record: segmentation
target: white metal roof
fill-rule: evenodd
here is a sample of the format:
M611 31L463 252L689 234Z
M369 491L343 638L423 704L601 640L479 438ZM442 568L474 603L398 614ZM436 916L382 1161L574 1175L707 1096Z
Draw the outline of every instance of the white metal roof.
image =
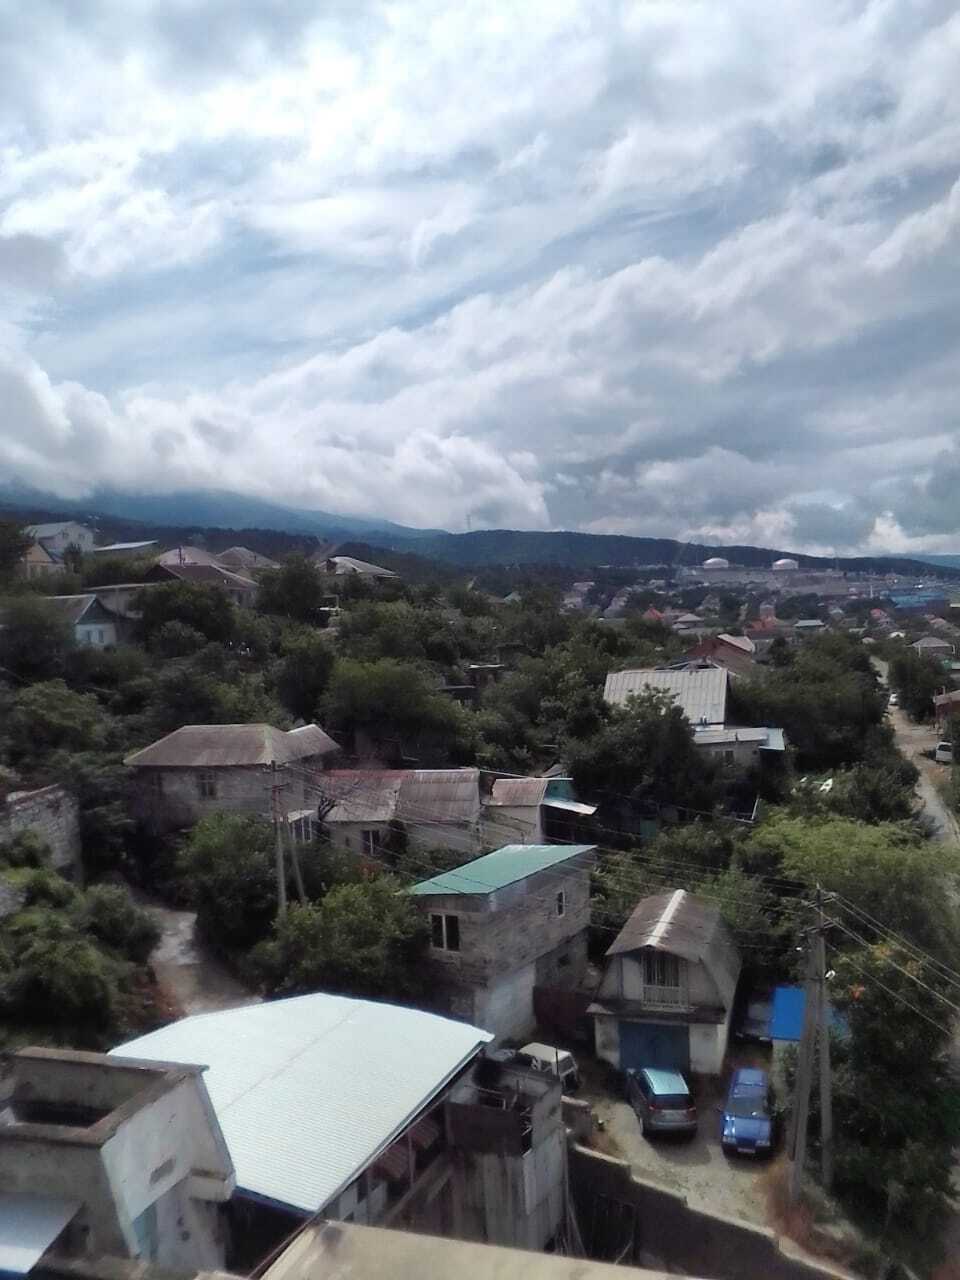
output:
M625 706L629 696L649 690L656 690L671 693L691 724L723 725L725 718L728 672L720 667L691 670L666 670L642 669L609 673L606 678L604 698L615 706Z
M167 1062L206 1065L205 1082L233 1160L239 1189L310 1213L326 1205L393 1141L493 1035L470 1025L416 1010L326 994L316 994L189 1017L115 1048L113 1054Z

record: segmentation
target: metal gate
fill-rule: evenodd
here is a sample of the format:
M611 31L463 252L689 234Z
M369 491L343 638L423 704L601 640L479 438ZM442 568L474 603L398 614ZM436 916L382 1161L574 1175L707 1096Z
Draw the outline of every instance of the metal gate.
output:
M679 1025L619 1021L619 1028L621 1069L650 1067L688 1072L690 1064L689 1031L687 1026Z

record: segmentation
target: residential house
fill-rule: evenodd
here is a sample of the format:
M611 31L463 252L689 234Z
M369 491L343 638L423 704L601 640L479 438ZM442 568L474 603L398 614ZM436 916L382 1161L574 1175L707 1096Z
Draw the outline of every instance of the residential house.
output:
M809 618L807 619L799 619L794 624L794 633L798 636L807 636L819 634L826 630L826 624L821 620L817 618Z
M89 527L75 521L64 521L29 525L24 528L24 532L33 542L38 543L59 560L62 560L64 552L71 546L76 546L83 553L93 552L94 546L94 532Z
M949 641L941 637L929 635L923 637L911 646L918 655L936 658L952 658L955 651L954 645Z
M80 869L80 836L78 803L76 797L62 786L55 784L36 789L12 791L0 797L0 845L4 845L27 832L33 832L48 848L50 865L64 877L72 879L78 876Z
M18 1223L14 1249L5 1240L4 1271L25 1275L43 1258L64 1265L102 1255L159 1264L171 1274L220 1269L225 1265L224 1205L234 1191L234 1170L205 1086L202 1066L150 1062L53 1048L24 1048L6 1058L0 1090L0 1221Z
M698 729L695 734L695 743L704 754L719 761L723 765L740 770L784 760L786 745L784 732L781 728L726 726L727 727Z
M317 779L328 761L340 748L316 723L286 732L266 724L235 724L231 725L186 725L125 758L124 762L133 772L130 803L133 814L154 832L181 829L214 812L257 812L268 818L274 812L274 789L280 785L279 802L291 822L297 822L316 811Z
M756 644L749 637L721 634L706 637L685 655L688 661L707 661L712 665L723 667L733 676L750 675L755 669Z
M587 933L590 920L589 878L596 848L590 845L510 845L419 883L409 891L429 919L431 931L430 968L439 1008L482 1026L501 1038L527 1036L535 1029L534 988L546 986L575 989L583 979L587 956Z
M709 667L704 669L682 670L638 669L609 673L606 678L604 697L612 706L625 707L631 696L648 691L656 691L670 694L693 726L721 727L725 724L728 683L728 672L720 667Z
M722 1071L735 992L742 962L716 905L680 889L642 899L606 953L606 964L597 996L588 1012L594 1017L596 1056L618 1069L656 1067L716 1075Z
M237 1199L248 1214L259 1212L282 1227L275 1238L281 1238L308 1215L372 1225L402 1222L438 1231L451 1230L454 1214L444 1103L492 1038L486 1030L419 1010L319 993L184 1018L120 1046L112 1053L170 1064L202 1062L211 1102L236 1171Z
M942 734L945 730L954 716L960 715L960 690L950 690L934 696L933 700L937 732Z
M397 573L386 568L350 556L338 555L324 557L320 562L323 572L333 575L355 575L371 579L392 579L400 577Z
M689 612L680 614L673 623L673 629L677 632L686 632L696 630L704 627L704 620L697 614Z
M145 582L183 581L218 587L224 591L234 603L241 607L251 607L255 604L258 587L254 581L214 563L196 563L191 561L182 563L158 562L145 576Z
M75 643L80 647L89 647L101 649L114 646L127 636L127 619L119 615L105 605L97 591L82 594L46 597L48 603L57 609L72 627Z
M42 543L32 542L19 560L19 571L23 577L34 579L61 573L64 567L61 559L56 555L51 553Z
M479 852L482 844L479 770L472 768L412 770L329 770L318 780L313 807L334 848L374 858L393 847L396 835L402 831L404 841L426 849L441 845L468 854Z
M494 779L484 799L482 818L485 844L499 844L506 840L515 843L534 844L576 842L589 833L589 821L596 812L597 806L582 803L577 799L571 778L560 776L546 777L507 777Z
M235 546L218 553L216 557L217 563L226 568L246 575L252 571L270 569L279 569L280 565L277 561L243 546Z

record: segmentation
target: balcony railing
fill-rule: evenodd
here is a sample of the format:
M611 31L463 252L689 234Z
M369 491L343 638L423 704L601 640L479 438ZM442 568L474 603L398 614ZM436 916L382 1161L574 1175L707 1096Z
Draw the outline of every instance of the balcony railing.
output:
M643 991L643 1000L645 1004L666 1008L686 1008L689 1002L685 990L680 986L663 986L648 984L644 984Z

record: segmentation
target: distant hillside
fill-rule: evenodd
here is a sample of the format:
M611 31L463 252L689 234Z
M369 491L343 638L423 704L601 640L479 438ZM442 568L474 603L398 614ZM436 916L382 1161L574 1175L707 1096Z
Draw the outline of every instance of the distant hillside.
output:
M56 512L60 518L69 516L94 522L127 521L171 528L271 529L286 533L326 538L385 539L401 538L413 540L443 532L436 530L420 530L377 518L345 516L326 512L297 509L229 492L204 489L166 494L140 494L102 489L83 499L61 499L52 494L19 486L2 486L0 490L0 507L25 513L25 517L32 519L37 511Z
M851 571L897 572L912 575L930 571L930 567L915 559L893 556L827 558L768 548L700 544L669 539L560 532L540 532L493 530L456 534L425 535L416 542L416 552L422 556L432 556L467 568L497 565L560 564L581 568L598 566L635 567L661 564L672 568L697 566L710 556L723 556L735 564L759 568L768 567L779 557L790 555L804 568L839 568ZM937 565L945 577L960 577L960 566ZM393 548L404 549L400 541L390 541Z
M914 556L914 558L926 564L943 567L954 568L960 568L960 555L956 554L922 554Z

